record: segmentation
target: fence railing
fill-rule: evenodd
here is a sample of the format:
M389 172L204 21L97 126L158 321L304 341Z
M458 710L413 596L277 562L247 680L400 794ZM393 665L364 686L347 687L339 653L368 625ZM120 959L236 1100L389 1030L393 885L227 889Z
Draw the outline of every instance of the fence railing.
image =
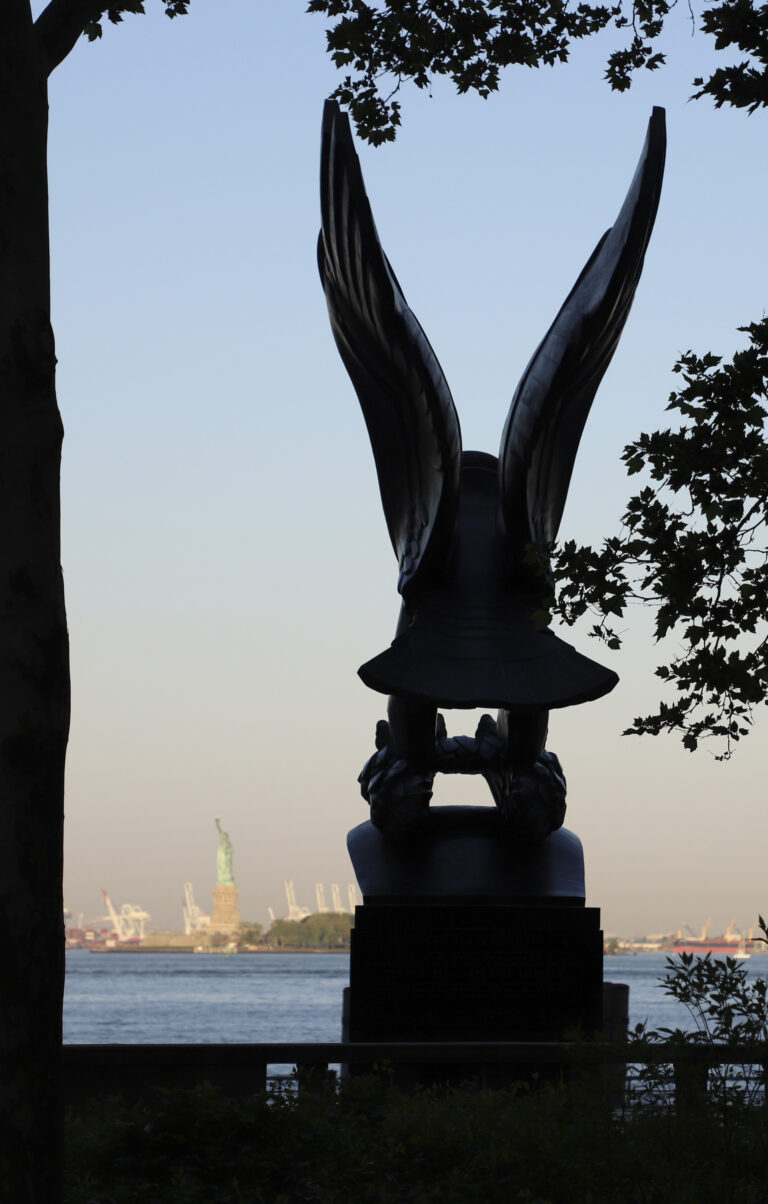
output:
M672 1065L676 1108L698 1107L707 1096L709 1070L723 1066L747 1066L758 1069L763 1085L768 1081L768 1044L690 1044L632 1041L610 1044L595 1042L362 1042L303 1043L289 1042L243 1044L66 1045L61 1052L65 1101L77 1105L94 1096L120 1093L132 1098L143 1096L153 1087L194 1087L206 1081L228 1093L249 1094L265 1089L270 1065L295 1068L299 1089L314 1089L329 1081L331 1066L398 1072L407 1081L409 1069L417 1077L433 1071L437 1077L470 1078L489 1085L531 1075L532 1070L547 1074L593 1068L620 1075L630 1066Z

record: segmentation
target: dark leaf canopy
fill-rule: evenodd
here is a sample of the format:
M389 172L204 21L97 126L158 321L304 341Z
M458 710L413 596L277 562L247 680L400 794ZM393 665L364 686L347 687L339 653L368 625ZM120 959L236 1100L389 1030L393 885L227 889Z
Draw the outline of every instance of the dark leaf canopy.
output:
M460 93L472 91L485 98L498 89L502 70L508 66L540 67L566 61L574 42L612 26L622 42L609 56L605 74L610 87L620 91L628 89L636 69L657 70L666 60L658 45L665 23L678 0L627 0L617 3L571 3L567 0L391 0L309 0L308 11L331 18L326 41L334 64L345 74L333 97L351 113L361 137L374 144L394 139L400 120L399 91L405 82L427 90L436 77L449 77ZM717 51L737 48L744 57L732 65L719 68L707 79L694 79L695 97L710 96L717 106L728 104L753 110L768 103L768 5L756 5L750 0L727 0L707 7L700 14L688 9L693 25L714 38ZM682 11L678 19L689 19Z
M485 98L498 89L502 70L513 65L534 68L567 61L574 42L613 26L621 42L608 56L605 77L613 90L627 90L637 69L655 70L666 62L658 43L676 0L619 0L615 3L562 0L369 0L308 0L307 11L328 17L327 49L343 78L332 96L351 113L360 136L374 144L394 139L400 120L398 93L405 82L427 90L436 77L449 77L460 93L472 91ZM695 98L710 96L718 108L724 104L753 110L768 105L768 5L746 0L703 1L703 11L687 10L695 28L714 38L717 51L739 51L739 59L693 81ZM92 41L102 36L104 19L118 24L126 14L144 13L146 0L126 0L107 6L97 0L51 0L38 20L52 71L83 33ZM191 0L159 0L169 18L186 14Z
M625 449L623 458L630 476L643 472L650 481L627 504L622 531L595 549L568 542L555 552L560 616L570 623L590 611L599 619L591 632L615 648L622 642L614 624L634 599L647 603L654 610L656 639L675 636L676 654L655 672L674 692L673 702L661 701L656 713L635 719L627 733L638 734L676 731L690 751L707 735L719 738L724 758L752 726L754 708L768 699L768 441L765 428L768 402L768 317L743 328L750 343L727 362L715 355L686 352L673 367L683 386L671 394L668 408L681 418L680 426L642 435Z
M102 18L105 17L114 24L121 23L124 14L143 14L145 10L144 0L124 0L121 4L103 8L101 17L89 21L85 26L84 31L89 40L93 41L102 36ZM173 18L187 13L190 0L162 0L165 10L166 16Z

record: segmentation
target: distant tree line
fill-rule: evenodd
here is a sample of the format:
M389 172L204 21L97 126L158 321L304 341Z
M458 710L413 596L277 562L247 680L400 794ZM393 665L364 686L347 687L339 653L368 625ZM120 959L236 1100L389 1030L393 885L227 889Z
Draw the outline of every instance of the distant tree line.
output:
M297 950L328 950L341 951L349 949L353 915L346 913L320 913L307 916L301 920L282 919L274 921L267 931L256 921L243 921L236 936L215 931L210 937L210 947L222 949L232 945L242 948L251 948Z
M321 913L308 916L299 921L283 919L274 922L265 938L266 943L272 947L298 949L348 950L350 945L350 932L353 920L352 915L347 913Z

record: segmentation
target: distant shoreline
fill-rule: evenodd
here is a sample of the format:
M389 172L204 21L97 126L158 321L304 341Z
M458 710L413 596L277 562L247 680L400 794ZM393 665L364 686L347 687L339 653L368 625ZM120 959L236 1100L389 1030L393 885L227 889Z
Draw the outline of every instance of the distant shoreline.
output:
M292 948L274 948L227 950L226 947L198 949L191 947L167 946L128 946L126 947L86 947L86 952L98 954L119 954L123 953L138 954L164 954L168 953L179 954L195 954L200 955L209 954L218 956L265 955L298 954L348 954L350 949ZM78 950L70 950L67 952L75 952Z

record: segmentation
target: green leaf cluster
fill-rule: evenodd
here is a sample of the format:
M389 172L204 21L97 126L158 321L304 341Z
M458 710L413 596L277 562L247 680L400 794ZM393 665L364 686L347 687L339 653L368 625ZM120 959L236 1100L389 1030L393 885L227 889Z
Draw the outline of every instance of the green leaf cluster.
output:
M618 15L618 8L582 3L572 6L565 0L392 0L387 4L368 3L364 0L309 0L307 11L326 15L334 21L327 33L328 50L337 68L349 71L333 96L350 111L361 136L375 144L394 139L400 120L400 103L394 99L403 82L411 82L421 89L429 89L434 77L447 76L461 93L472 91L485 98L498 89L501 69L514 64L533 68L566 60L571 42L599 31Z
M725 0L720 4L711 5L702 15L701 26L703 31L713 36L717 50L735 47L749 56L733 66L716 69L707 81L698 77L693 83L698 89L694 97L711 96L717 108L725 104L738 108L746 108L751 115L757 108L768 106L768 5L757 6L750 0Z
M141 14L145 13L144 0L121 0L121 4L105 7L103 13L112 24L119 24L123 19L123 14ZM187 14L190 0L162 0L166 15L170 18ZM102 37L103 32L101 19L95 19L85 23L84 32L90 42Z
M765 428L768 393L768 318L743 328L750 344L726 362L711 353L682 355L672 369L683 378L683 386L671 394L668 407L682 418L681 426L643 434L623 451L628 474L645 473L651 482L628 501L620 535L606 539L598 550L569 541L553 552L553 565L559 581L558 615L570 624L589 611L598 618L591 633L618 649L622 638L615 624L633 600L653 607L656 640L673 634L679 651L655 673L676 692L672 702L661 701L656 712L635 719L627 734L678 732L686 749L694 750L703 736L719 737L722 758L730 755L733 744L750 731L756 707L768 698L768 632L765 625L768 593L768 445Z
M449 77L460 93L472 91L485 98L498 89L501 70L510 66L536 67L567 61L573 43L611 26L629 40L609 54L605 76L612 90L627 90L637 69L657 70L666 60L657 45L676 0L626 0L616 3L573 3L568 0L364 0L309 0L307 11L330 18L326 45L335 65L346 74L332 95L352 113L359 135L373 144L394 140L401 119L400 104L396 97L405 81L428 90L436 77ZM694 97L710 96L718 107L725 104L753 110L768 104L768 5L757 6L750 0L724 0L719 4L709 4L700 15L700 30L714 38L717 51L735 47L748 57L730 66L719 68L706 80L696 77ZM697 18L689 7L692 26Z

